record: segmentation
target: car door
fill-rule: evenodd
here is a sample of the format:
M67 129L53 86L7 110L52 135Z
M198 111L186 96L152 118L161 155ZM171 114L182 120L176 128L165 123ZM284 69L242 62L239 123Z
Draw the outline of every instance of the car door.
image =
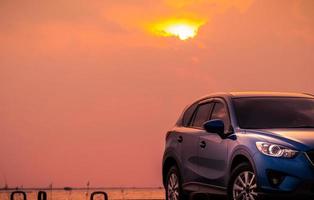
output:
M187 183L196 182L198 179L198 166L197 162L198 158L198 145L200 133L200 129L203 123L208 119L210 112L211 108L209 104L201 102L196 104L197 106L193 114L189 123L178 132L179 137L181 136L183 138L178 138L181 140L181 157L182 167L183 179L183 183Z
M180 151L181 171L181 176L183 184L193 181L193 174L196 168L197 164L196 159L197 161L197 150L195 145L198 141L198 137L193 134L193 131L190 126L191 122L191 121L196 110L198 105L198 101L187 108L183 115L182 122L182 126L177 127L175 131L176 132L177 142L178 146L177 147L178 151Z
M227 153L228 155L227 140L221 138L218 134L214 133L209 133L204 130L199 136L199 140L198 155L199 155L198 162L198 172L200 176L200 182L205 184L219 186L225 186L224 180L224 176L227 169ZM230 122L227 105L222 99L214 99L213 104L213 108L211 114L210 119L220 119L224 121L225 127L225 132L230 128Z

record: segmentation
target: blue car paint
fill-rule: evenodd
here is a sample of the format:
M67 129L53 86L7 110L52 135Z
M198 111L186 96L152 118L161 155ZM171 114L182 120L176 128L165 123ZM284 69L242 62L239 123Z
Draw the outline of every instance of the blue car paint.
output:
M239 155L244 156L249 160L257 176L257 183L260 191L281 193L282 192L293 192L301 184L305 182L314 182L314 169L312 165L304 152L314 149L314 129L289 129L285 130L249 129L242 129L238 127L235 112L229 94L215 94L204 98L218 99L222 99L227 105L231 123L233 127L233 133L226 138L222 138L218 135L213 133L209 133L204 130L198 129L191 129L186 127L176 126L171 130L171 134L167 137L163 163L169 158L173 158L177 162L182 178L183 184L194 183L203 183L224 189L227 189L230 178L231 166L234 158ZM256 142L267 142L277 144L298 151L297 156L291 159L271 157L263 154L256 148ZM281 184L277 187L272 186L267 176L268 170L274 170L285 174L285 177ZM201 140L207 141L209 148L205 149L196 148ZM184 139L184 144L176 142L178 135L182 135ZM190 135L198 135L197 139Z

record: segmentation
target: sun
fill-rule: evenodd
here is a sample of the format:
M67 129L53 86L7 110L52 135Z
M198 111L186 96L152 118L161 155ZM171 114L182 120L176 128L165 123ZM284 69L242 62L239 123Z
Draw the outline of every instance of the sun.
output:
M154 24L151 29L156 35L163 36L167 37L172 36L178 37L181 40L186 40L192 38L194 38L197 34L199 29L204 23L205 22L199 20L195 20L179 19L181 20L175 19L170 19L172 20L167 20L157 23Z
M184 40L195 37L197 33L198 29L197 27L186 24L176 24L172 25L168 26L170 27L165 27L165 32L169 34L169 35L173 35L178 37L182 40Z

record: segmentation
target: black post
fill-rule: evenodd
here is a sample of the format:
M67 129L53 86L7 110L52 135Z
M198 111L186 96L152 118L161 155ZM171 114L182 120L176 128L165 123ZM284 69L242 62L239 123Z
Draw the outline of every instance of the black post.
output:
M98 191L94 191L96 192L91 193L90 200L94 200L94 196L97 195L102 195L104 198L104 200L108 200L108 196L106 192Z
M38 194L38 200L47 200L47 193L44 191L39 191Z
M23 200L27 200L27 197L25 192L23 191L15 191L13 192L12 192L10 196L10 200L14 200L14 197L19 194L23 196Z

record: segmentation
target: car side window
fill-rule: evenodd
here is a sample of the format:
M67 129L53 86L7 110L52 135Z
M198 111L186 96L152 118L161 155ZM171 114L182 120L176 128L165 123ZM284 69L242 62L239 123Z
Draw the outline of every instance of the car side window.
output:
M219 102L216 102L214 106L213 111L211 117L211 119L219 119L223 121L225 125L225 131L229 131L228 130L230 126L230 122L228 112L226 107L223 103Z
M194 119L192 125L193 127L202 128L203 123L209 119L210 114L212 106L212 104L210 103L204 103L199 105L195 114Z
M192 105L185 111L185 112L183 116L182 123L182 125L186 127L190 125L191 119L195 110L196 110L198 104L196 103Z

